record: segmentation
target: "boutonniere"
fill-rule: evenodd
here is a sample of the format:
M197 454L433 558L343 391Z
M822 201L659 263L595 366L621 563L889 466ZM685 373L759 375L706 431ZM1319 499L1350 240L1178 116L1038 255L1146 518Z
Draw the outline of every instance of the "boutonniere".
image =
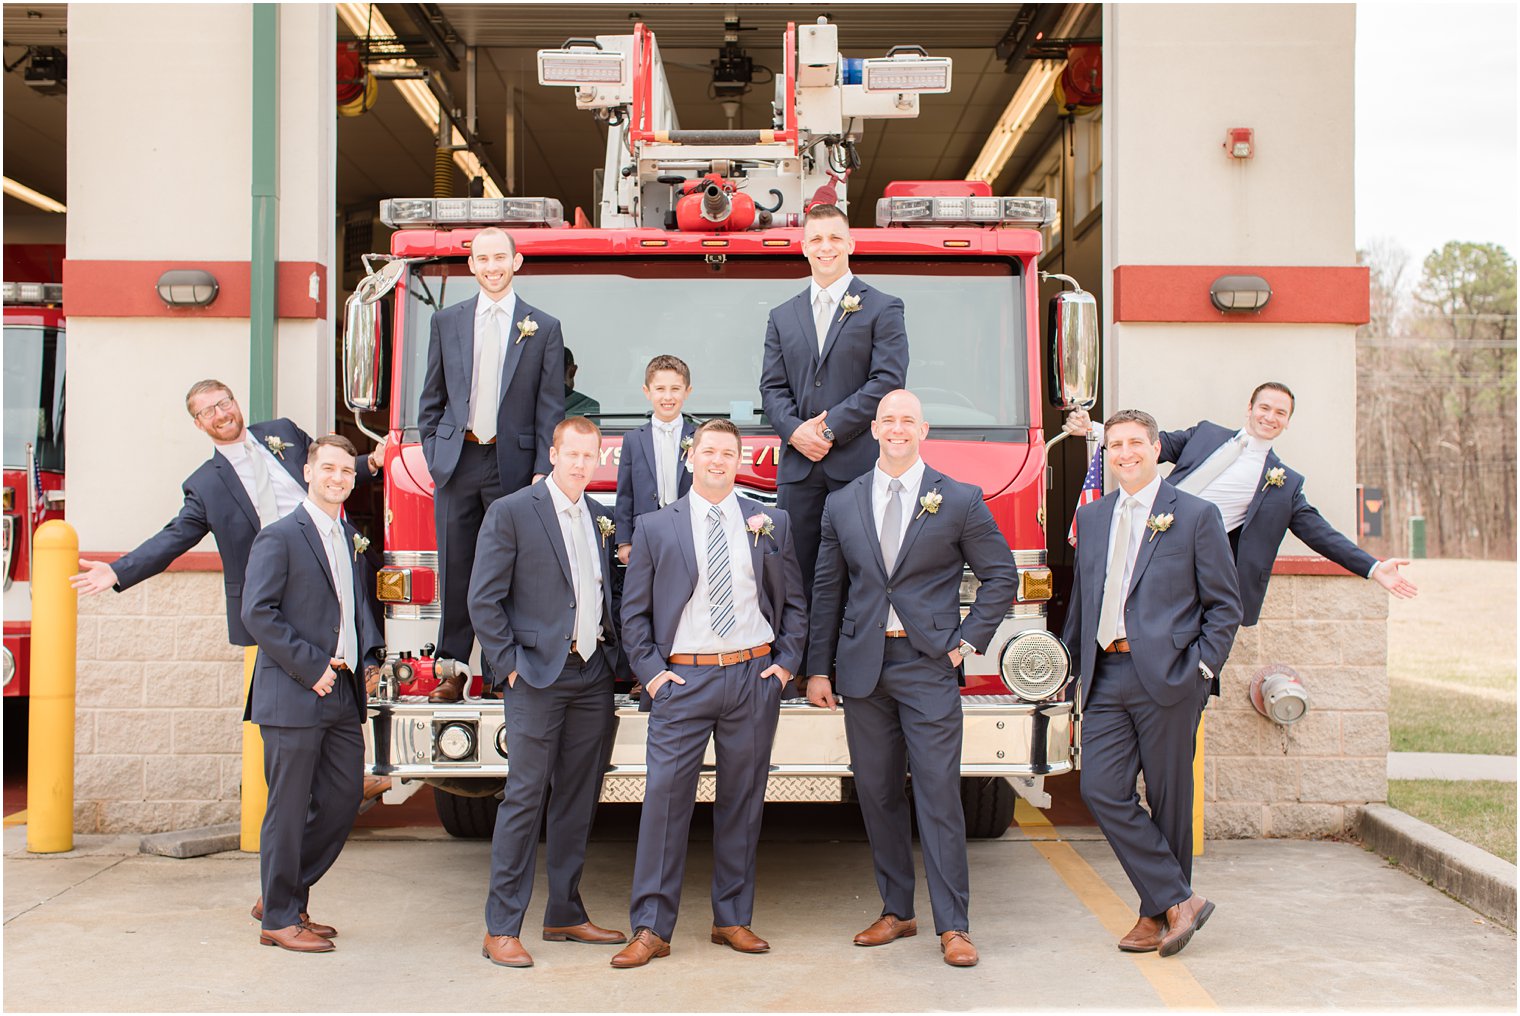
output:
M770 537L774 542L774 523L770 516L764 513L757 513L746 520L747 531L753 536L754 544L758 546L758 541L761 536Z
M861 310L861 300L858 294L848 294L840 300L841 314L839 320L842 321L850 314Z
M355 533L352 538L354 550L354 559L356 562L360 555L366 552L370 544L370 540L361 534Z
M1285 481L1286 471L1284 467L1275 467L1265 472L1265 482L1262 489L1264 491L1269 486L1282 487Z
M1146 526L1152 532L1148 540L1153 540L1158 533L1163 533L1169 529L1174 520L1174 515L1169 513L1161 515L1152 515L1147 519Z
M922 517L925 513L936 514L943 500L943 496L939 491L936 487L920 498L921 511L915 516L915 520Z
M283 441L278 436L270 435L264 439L267 446L277 457L283 460L283 452L287 449L291 447L291 443Z
M602 548L606 547L607 539L615 533L615 524L610 518L603 516L596 516L596 524L601 540Z
M693 438L690 434L682 438L679 444L679 448L682 453L688 453L693 446Z
M515 344L520 344L523 340L536 334L538 327L537 323L529 317L525 317L522 321L517 322L516 326L519 333Z

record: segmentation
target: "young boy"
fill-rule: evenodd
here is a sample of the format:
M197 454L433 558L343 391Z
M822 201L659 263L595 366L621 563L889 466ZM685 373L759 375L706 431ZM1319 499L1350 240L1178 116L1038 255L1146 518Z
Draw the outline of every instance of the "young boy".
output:
M619 561L626 566L638 516L657 510L686 494L691 485L691 475L685 468L686 445L696 426L682 417L682 409L691 391L691 374L687 364L675 356L662 354L653 358L646 367L643 393L654 409L651 422L625 435L619 463L614 517Z

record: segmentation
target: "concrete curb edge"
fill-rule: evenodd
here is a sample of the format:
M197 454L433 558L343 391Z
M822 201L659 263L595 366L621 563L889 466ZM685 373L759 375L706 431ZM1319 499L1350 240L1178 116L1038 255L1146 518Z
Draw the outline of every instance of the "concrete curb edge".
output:
M139 848L140 853L164 856L183 859L238 849L240 842L240 826L236 822L219 825L199 827L142 836Z
M1387 805L1369 804L1357 809L1355 828L1365 847L1396 862L1485 916L1512 930L1516 929L1517 869L1515 865Z

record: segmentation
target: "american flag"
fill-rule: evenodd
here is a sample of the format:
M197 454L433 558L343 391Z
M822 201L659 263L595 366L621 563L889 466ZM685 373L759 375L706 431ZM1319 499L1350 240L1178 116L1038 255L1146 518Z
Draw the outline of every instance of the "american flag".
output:
M1103 493L1102 446L1095 451L1084 479L1076 508L1074 512L1067 539L1069 544L1074 547L1077 545L1076 510L1098 499Z

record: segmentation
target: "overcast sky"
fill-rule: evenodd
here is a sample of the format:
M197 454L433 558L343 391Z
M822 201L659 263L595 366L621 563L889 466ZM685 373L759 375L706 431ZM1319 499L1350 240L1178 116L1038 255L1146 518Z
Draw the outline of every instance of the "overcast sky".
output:
M1450 239L1504 244L1511 255L1519 255L1516 194L1520 187L1516 150L1517 114L1517 8L1509 3L1442 3L1402 4L1360 3L1356 15L1356 239L1359 248L1378 237L1393 237L1411 256L1410 274L1417 275L1424 256Z

